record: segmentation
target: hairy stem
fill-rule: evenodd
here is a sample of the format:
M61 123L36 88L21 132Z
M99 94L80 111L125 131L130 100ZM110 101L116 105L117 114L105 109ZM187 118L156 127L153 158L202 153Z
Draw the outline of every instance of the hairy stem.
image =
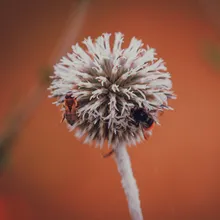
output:
M127 198L129 210L132 220L143 220L142 210L141 209L140 204L139 193L135 178L134 178L132 170L131 165L130 159L127 151L126 146L117 146L115 149L115 159L118 169L119 172L121 176L121 181L123 189L124 187L125 194Z

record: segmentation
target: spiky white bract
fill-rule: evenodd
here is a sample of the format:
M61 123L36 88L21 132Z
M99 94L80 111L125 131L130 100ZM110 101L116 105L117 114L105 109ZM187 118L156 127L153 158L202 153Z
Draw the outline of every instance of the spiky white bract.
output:
M154 120L158 123L157 112L166 109L172 109L167 105L167 100L171 98L176 98L171 90L172 86L170 75L167 71L162 59L155 58L155 49L148 47L144 48L141 40L138 40L133 36L128 47L124 49L122 48L123 38L123 33L115 33L115 38L113 47L110 46L110 34L106 33L94 40L94 43L90 37L82 41L86 48L84 49L77 44L72 47L72 53L68 53L66 57L63 57L60 61L54 68L55 70L52 83L49 89L51 90L51 97L57 97L56 105L63 103L66 93L70 93L78 100L77 117L76 123L73 125L72 130L77 128L76 135L78 137L86 136L85 143L89 143L95 141L97 146L102 146L106 139L109 145L115 146L124 145L134 145L143 139L143 132L141 128L134 125L134 120L131 116L131 110L135 107L143 107Z

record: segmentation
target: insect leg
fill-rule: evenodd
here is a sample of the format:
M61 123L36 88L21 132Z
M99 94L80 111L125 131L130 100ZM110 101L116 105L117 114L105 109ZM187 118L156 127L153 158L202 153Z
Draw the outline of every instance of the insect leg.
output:
M75 107L78 107L78 103L76 99L74 97L74 101Z
M113 148L111 151L105 154L102 154L103 158L106 158L110 156L114 153L114 152Z
M64 121L65 117L65 113L64 112L62 120L59 122L62 123Z

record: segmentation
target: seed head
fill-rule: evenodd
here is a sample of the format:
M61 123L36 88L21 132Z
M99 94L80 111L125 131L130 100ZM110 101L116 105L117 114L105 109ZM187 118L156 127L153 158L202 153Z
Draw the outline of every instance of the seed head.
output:
M55 65L53 80L49 89L51 90L51 97L57 97L55 104L59 105L64 102L66 94L71 94L78 101L78 106L76 110L76 121L73 126L69 126L71 130L76 129L76 137L86 136L84 143L88 143L95 141L97 146L102 146L106 139L109 145L115 146L124 145L134 145L144 139L142 127L135 125L131 112L135 108L144 108L149 116L158 124L158 112L171 109L168 105L167 100L175 98L171 90L172 86L170 75L167 71L162 59L155 58L155 49L148 47L144 48L142 41L133 37L130 42L128 48L122 49L123 38L123 34L119 33L115 33L115 39L112 49L109 40L111 34L106 33L94 40L94 43L90 37L81 42L87 47L84 49L77 44L72 47L72 53L68 53L67 56L62 58L59 63Z

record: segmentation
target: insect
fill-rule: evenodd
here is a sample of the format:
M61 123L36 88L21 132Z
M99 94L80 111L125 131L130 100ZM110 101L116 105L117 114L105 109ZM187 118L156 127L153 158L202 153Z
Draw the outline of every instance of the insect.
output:
M112 150L105 154L102 154L103 158L106 158L110 156L114 153L114 149L112 149Z
M63 122L65 118L67 122L67 123L71 125L71 126L75 123L76 117L76 109L78 106L78 104L75 98L70 95L72 94L67 94L65 97L64 103L63 107L65 108L65 113L64 111L63 117L61 122Z
M153 128L155 123L153 118L149 116L149 115L144 108L135 108L131 110L131 114L133 119L134 119L134 122L137 127L140 125L142 126L142 131L143 129L144 136L146 140L149 138L150 134L150 132Z

